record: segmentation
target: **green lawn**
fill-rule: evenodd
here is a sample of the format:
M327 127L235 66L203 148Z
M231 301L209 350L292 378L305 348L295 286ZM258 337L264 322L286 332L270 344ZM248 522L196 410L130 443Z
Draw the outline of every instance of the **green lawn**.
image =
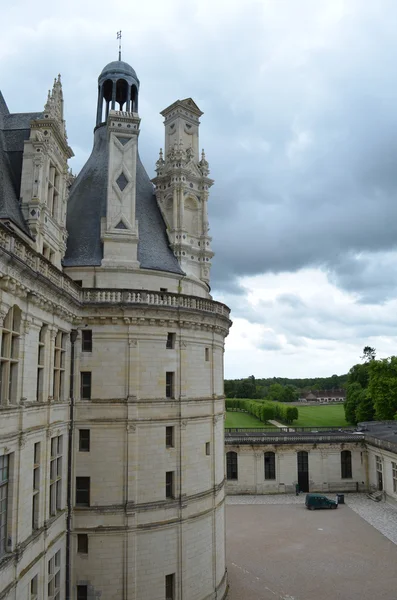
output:
M327 405L311 406L297 405L299 414L299 419L290 426L305 427L316 427L327 426L344 427L348 425L345 419L343 403L335 405ZM260 427L267 428L264 424L253 416L242 412L226 411L225 427Z
M226 411L225 427L230 428L237 427L235 428L255 427L259 427L266 428L266 425L260 421L255 417L247 413L242 412Z
M346 423L343 404L339 404L335 405L305 406L298 406L299 417L298 421L294 421L292 426L299 426L303 427L308 426L333 426L340 427L347 426L347 421Z

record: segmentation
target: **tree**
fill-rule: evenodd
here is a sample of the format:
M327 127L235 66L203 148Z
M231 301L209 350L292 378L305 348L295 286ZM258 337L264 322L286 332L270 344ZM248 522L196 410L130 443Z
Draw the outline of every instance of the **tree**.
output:
M363 399L363 394L365 394L365 391L362 387L357 381L347 385L347 391L345 405L344 403L345 417L347 422L355 425L358 423L357 418L356 411L360 403Z
M376 356L376 349L372 347L368 346L365 346L363 350L363 355L361 358L367 363L372 361L375 360Z
M271 385L269 389L268 398L274 401L283 401L284 393L284 389L282 385L278 383L275 383Z
M362 390L361 398L356 408L356 421L358 422L369 421L373 421L375 412L373 401L369 394L368 390Z
M393 356L386 359L370 361L369 370L370 376L368 388L369 394L373 401L375 412L375 418L378 420L393 420L397 410L397 357Z

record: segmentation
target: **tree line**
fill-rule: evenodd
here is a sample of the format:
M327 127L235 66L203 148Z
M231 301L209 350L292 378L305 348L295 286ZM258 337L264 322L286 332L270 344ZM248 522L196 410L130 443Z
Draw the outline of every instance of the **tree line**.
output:
M290 406L283 406L277 403L263 402L245 399L230 399L226 398L225 402L226 410L238 410L246 412L254 416L264 423L268 422L270 420L276 420L281 421L287 424L291 424L295 420L299 418L298 408Z
M292 402L298 400L303 393L313 390L326 390L334 388L343 388L347 385L348 374L343 375L332 375L331 377L295 379L283 378L268 378L256 379L253 375L244 379L225 380L225 394L227 398L238 398L263 399L281 402Z
M397 356L392 356L385 359L376 359L376 352L374 348L367 346L364 349L362 358L364 362L355 365L350 369L346 388L345 415L347 421L353 425L363 421L382 420L392 420L397 418Z

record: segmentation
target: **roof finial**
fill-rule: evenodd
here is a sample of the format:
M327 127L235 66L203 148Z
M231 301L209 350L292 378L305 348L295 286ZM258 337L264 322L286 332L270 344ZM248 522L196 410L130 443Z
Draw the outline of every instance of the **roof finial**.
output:
M121 61L121 42L122 32L121 30L117 32L117 38L119 41L119 61Z

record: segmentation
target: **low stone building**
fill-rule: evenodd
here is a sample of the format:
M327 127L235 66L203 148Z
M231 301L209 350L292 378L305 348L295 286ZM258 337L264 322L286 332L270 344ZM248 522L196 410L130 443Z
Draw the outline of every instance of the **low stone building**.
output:
M227 494L255 494L288 493L295 492L297 484L301 492L342 492L363 491L367 489L368 457L363 434L337 432L315 433L276 432L264 433L251 434L227 433L225 441L226 447Z
M341 492L383 492L380 497L397 505L397 421L360 423L356 431L300 432L227 432L225 438L226 454L227 494L271 494L295 492L298 484L300 491L332 493Z

